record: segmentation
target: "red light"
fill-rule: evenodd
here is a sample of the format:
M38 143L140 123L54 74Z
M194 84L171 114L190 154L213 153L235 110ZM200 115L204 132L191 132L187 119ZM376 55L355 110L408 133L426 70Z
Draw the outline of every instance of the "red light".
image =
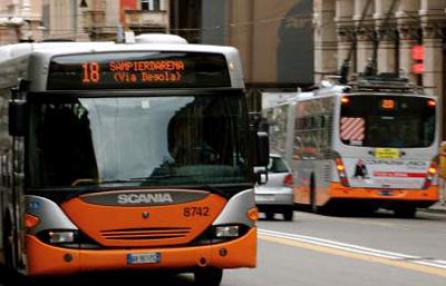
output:
M395 101L390 99L386 99L382 100L381 108L382 107L384 109L388 109L392 110L395 109Z
M435 162L432 162L427 172L426 180L425 181L423 188L426 189L432 186L432 181L437 173L438 169L437 170L437 166Z
M347 104L351 101L350 100L349 98L344 96L344 97L341 98L341 100L342 104Z
M293 176L290 174L289 174L284 178L283 183L283 185L291 187L292 185L293 187L294 181Z
M437 169L434 167L430 167L428 171L430 173L428 174L435 175L437 173Z
M434 100L428 100L427 103L428 106L431 107L435 107L436 105L436 101Z
M422 45L416 45L412 47L411 52L412 59L418 61L423 61L424 59L424 46Z
M413 64L411 70L412 73L415 74L423 74L424 72L424 64L420 63L416 63L418 64Z
M345 170L346 172L345 167L341 158L336 158L335 162L336 164L336 169L337 169L341 184L345 186L347 186L349 185L347 176Z

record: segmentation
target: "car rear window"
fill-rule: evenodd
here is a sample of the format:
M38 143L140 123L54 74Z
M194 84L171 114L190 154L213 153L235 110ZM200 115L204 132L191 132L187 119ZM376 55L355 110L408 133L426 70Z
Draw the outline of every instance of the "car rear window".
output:
M287 166L282 158L278 157L271 157L270 160L269 168L269 172L274 173L284 173L289 172Z

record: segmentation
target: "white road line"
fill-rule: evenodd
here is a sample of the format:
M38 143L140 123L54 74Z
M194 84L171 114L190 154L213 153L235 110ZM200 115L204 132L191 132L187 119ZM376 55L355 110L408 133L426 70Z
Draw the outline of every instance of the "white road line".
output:
M416 264L439 268L446 269L446 260L425 258L417 256L410 255L389 251L382 250L351 244L330 240L314 237L302 235L269 230L265 229L259 229L258 232L261 235L284 238L300 242L321 246L342 250L354 253L362 254L394 260L398 260L410 262Z

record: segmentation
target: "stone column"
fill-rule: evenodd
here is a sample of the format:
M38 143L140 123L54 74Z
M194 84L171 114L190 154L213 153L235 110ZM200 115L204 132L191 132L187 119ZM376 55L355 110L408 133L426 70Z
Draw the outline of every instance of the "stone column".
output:
M87 14L89 10L92 10L92 6L93 2L91 0L86 2L87 3L87 7L81 7L81 4L80 6L82 0L78 0L78 5L76 5L75 9L78 16L72 21L76 21L75 26L76 24L76 29L77 30L73 31L73 35L76 41L89 41L90 37L88 33L87 32L86 26L88 21L86 20ZM119 3L115 3L115 5L119 6Z
M445 27L445 16L443 12L446 5L445 0L421 0L421 9L419 13L421 20L422 31L423 35L424 55L424 63L423 84L427 93L439 96L443 111L446 106L443 69L444 61L443 38L444 36L442 32ZM442 136L443 140L446 136L446 125L443 125ZM446 118L445 112L442 115L442 123Z
M390 73L397 73L398 69L396 66L396 48L395 44L394 37L396 37L396 33L392 31L390 35L389 34L381 35L381 40L379 44L378 53L377 67L379 73L383 72Z
M24 24L21 28L21 33L20 40L29 41L29 40L33 40L32 28L31 23L31 5L30 0L22 0L20 10L20 16L25 20Z
M355 65L354 52L353 48L354 34L354 27L348 26L338 25L337 30L337 40L338 38L337 47L337 68L338 72L344 63L344 61L350 59L349 63L350 69L350 74L354 69Z
M428 92L432 94L443 95L443 41L441 31L440 29L436 27L426 23L423 26L423 37L424 53L425 57L424 62L423 84Z
M30 0L22 0L21 8L20 9L21 13L20 13L23 18L26 19L30 19L31 17L31 4Z
M412 83L416 83L417 79L417 76L411 72L412 66L415 62L412 58L411 51L412 47L422 40L421 39L418 30L421 26L418 14L420 7L420 0L400 0L399 6L395 14L397 21L397 26L399 37L399 67L400 71L404 72Z
M352 23L354 13L354 9L353 0L336 0L336 5L335 18L337 34L337 70L339 71L345 60L350 57L350 73L353 69L354 65L353 59L354 60L352 47L354 39L354 26Z
M356 73L363 73L366 67L372 59L373 55L373 42L374 34L373 27L368 27L362 28L358 31L357 36L357 58Z
M374 9L374 3L369 4L369 0L355 0L355 10L354 8L355 13L353 18L355 22L356 27L357 45L356 58L357 56L356 72L360 73L364 72L365 68L372 57L373 53L373 48L374 28L374 23L372 18ZM364 14L364 10L367 12ZM363 18L363 14L365 17Z
M423 42L425 53L424 66L425 70L423 74L423 84L425 87L427 92L441 96L445 96L443 86L443 35L442 31L446 25L445 16L443 10L446 5L444 0L421 0L421 9L419 13L421 19L421 23L423 35Z
M337 50L336 29L334 20L335 14L335 0L318 0L314 2L314 18L315 28L314 32L315 52L315 83L319 83L324 74L332 74L337 73L337 59L336 54Z
M375 22L375 28L378 41L377 59L377 72L386 72L390 73L397 72L396 61L396 48L395 44L396 40L396 30L394 12L396 8L396 2L385 0L375 0L375 11L374 16Z

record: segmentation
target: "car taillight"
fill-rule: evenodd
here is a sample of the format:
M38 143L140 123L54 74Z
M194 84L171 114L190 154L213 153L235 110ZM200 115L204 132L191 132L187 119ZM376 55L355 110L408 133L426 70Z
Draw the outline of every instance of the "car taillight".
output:
M294 179L292 175L290 174L289 174L284 178L283 183L283 185L290 187L293 186L294 182Z
M345 186L347 186L349 185L348 180L347 173L346 175L345 167L343 163L341 158L337 158L336 161L336 169L337 169L341 184Z
M436 175L438 170L437 171L437 166L435 162L432 162L427 172L427 175L424 184L423 188L426 189L430 187L431 187L433 179L434 179Z

